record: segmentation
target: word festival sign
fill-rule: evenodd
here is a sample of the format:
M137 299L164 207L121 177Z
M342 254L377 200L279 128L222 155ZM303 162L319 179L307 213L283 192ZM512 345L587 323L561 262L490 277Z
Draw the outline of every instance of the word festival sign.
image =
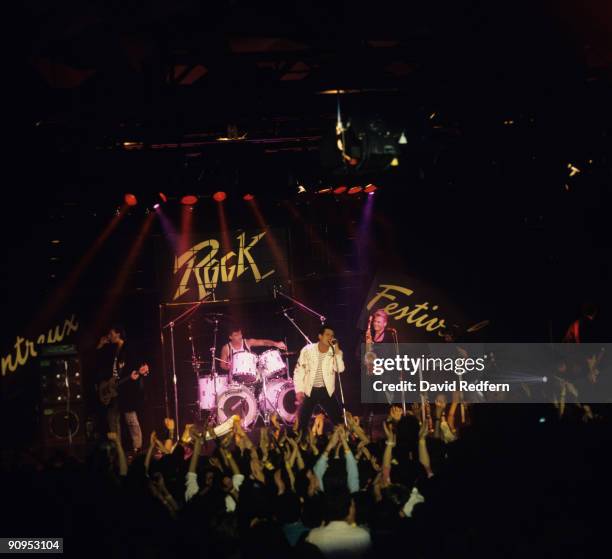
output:
M461 311L451 303L445 293L412 277L394 273L384 273L377 276L372 284L359 319L359 326L362 330L366 328L368 317L378 310L384 310L389 318L388 326L396 328L399 332L401 341L434 341L442 336L447 328L455 324L463 324L465 320Z
M227 296L230 285L240 283L240 297L257 296L258 290L254 287L268 279L278 275L278 265L273 256L271 248L272 240L265 237L274 234L268 230L247 234L247 232L236 232L230 239L231 246L227 247L217 238L210 238L198 243L174 258L173 275L172 301L175 302L185 298L192 300L203 300L213 291L217 297ZM286 261L286 251L283 239L280 257ZM275 241L277 245L279 235L275 234Z

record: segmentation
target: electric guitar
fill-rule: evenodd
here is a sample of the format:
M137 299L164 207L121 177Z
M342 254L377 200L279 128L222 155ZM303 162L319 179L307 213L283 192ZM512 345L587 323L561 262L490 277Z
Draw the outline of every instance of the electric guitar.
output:
M119 379L118 377L114 376L107 380L101 382L98 388L98 395L101 403L106 406L115 398L118 396L118 387L127 381L136 380L141 376L146 377L149 373L149 368L147 364L143 364L137 371L135 369L131 374Z

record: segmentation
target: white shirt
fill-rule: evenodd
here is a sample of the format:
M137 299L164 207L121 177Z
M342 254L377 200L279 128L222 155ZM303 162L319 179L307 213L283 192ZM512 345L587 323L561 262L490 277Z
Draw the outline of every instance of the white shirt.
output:
M309 344L302 348L294 373L294 377L295 393L303 392L310 397L314 383L319 361L319 353L318 343ZM322 367L324 384L330 396L333 395L335 388L335 371L342 373L345 369L342 351L336 349L335 358L331 346L325 354L323 354Z
M369 532L365 529L357 526L351 526L345 521L333 521L324 527L312 529L306 539L306 541L318 547L325 556L329 558L357 558L365 556L371 545L371 540Z

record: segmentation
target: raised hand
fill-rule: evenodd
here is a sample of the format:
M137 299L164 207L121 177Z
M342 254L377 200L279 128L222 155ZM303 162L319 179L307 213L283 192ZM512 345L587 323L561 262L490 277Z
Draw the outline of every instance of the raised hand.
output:
M182 435L181 437L181 441L186 444L190 443L191 437L191 429L195 426L192 424L185 424L184 430Z
M397 405L392 405L390 409L389 416L393 421L397 422L401 419L402 415L402 407Z
M274 479L276 486L278 490L278 495L282 495L285 491L286 487L284 482L282 478L282 473L280 469L277 469L274 474Z
M170 418L165 418L164 420L164 424L167 429L172 432L173 432L175 428L175 424L174 419Z
M108 440L117 443L115 444L119 444L119 440L118 435L116 432L108 432L107 435Z
M189 428L189 436L194 440L201 440L203 437L203 432L199 431L196 425L190 425Z

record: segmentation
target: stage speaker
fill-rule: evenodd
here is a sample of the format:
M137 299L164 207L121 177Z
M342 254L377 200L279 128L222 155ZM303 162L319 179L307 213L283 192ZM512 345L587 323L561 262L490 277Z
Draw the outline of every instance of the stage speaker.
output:
M68 402L79 403L84 400L84 393L82 381L80 360L73 346L62 346L56 347L52 346L41 355L39 360L40 374L40 383L41 403L43 407L64 405Z
M86 443L94 435L88 431L92 431L93 427L87 417L84 406L81 404L73 406L69 405L55 406L43 406L41 410L41 435L43 445L47 447L69 447L73 445L80 445Z
M40 404L39 402L41 436L43 445L49 447L64 447L68 448L73 445L80 445L88 441L93 435L93 423L88 419L84 399L80 361L75 347L68 345L56 345L46 347L41 353L39 361Z

